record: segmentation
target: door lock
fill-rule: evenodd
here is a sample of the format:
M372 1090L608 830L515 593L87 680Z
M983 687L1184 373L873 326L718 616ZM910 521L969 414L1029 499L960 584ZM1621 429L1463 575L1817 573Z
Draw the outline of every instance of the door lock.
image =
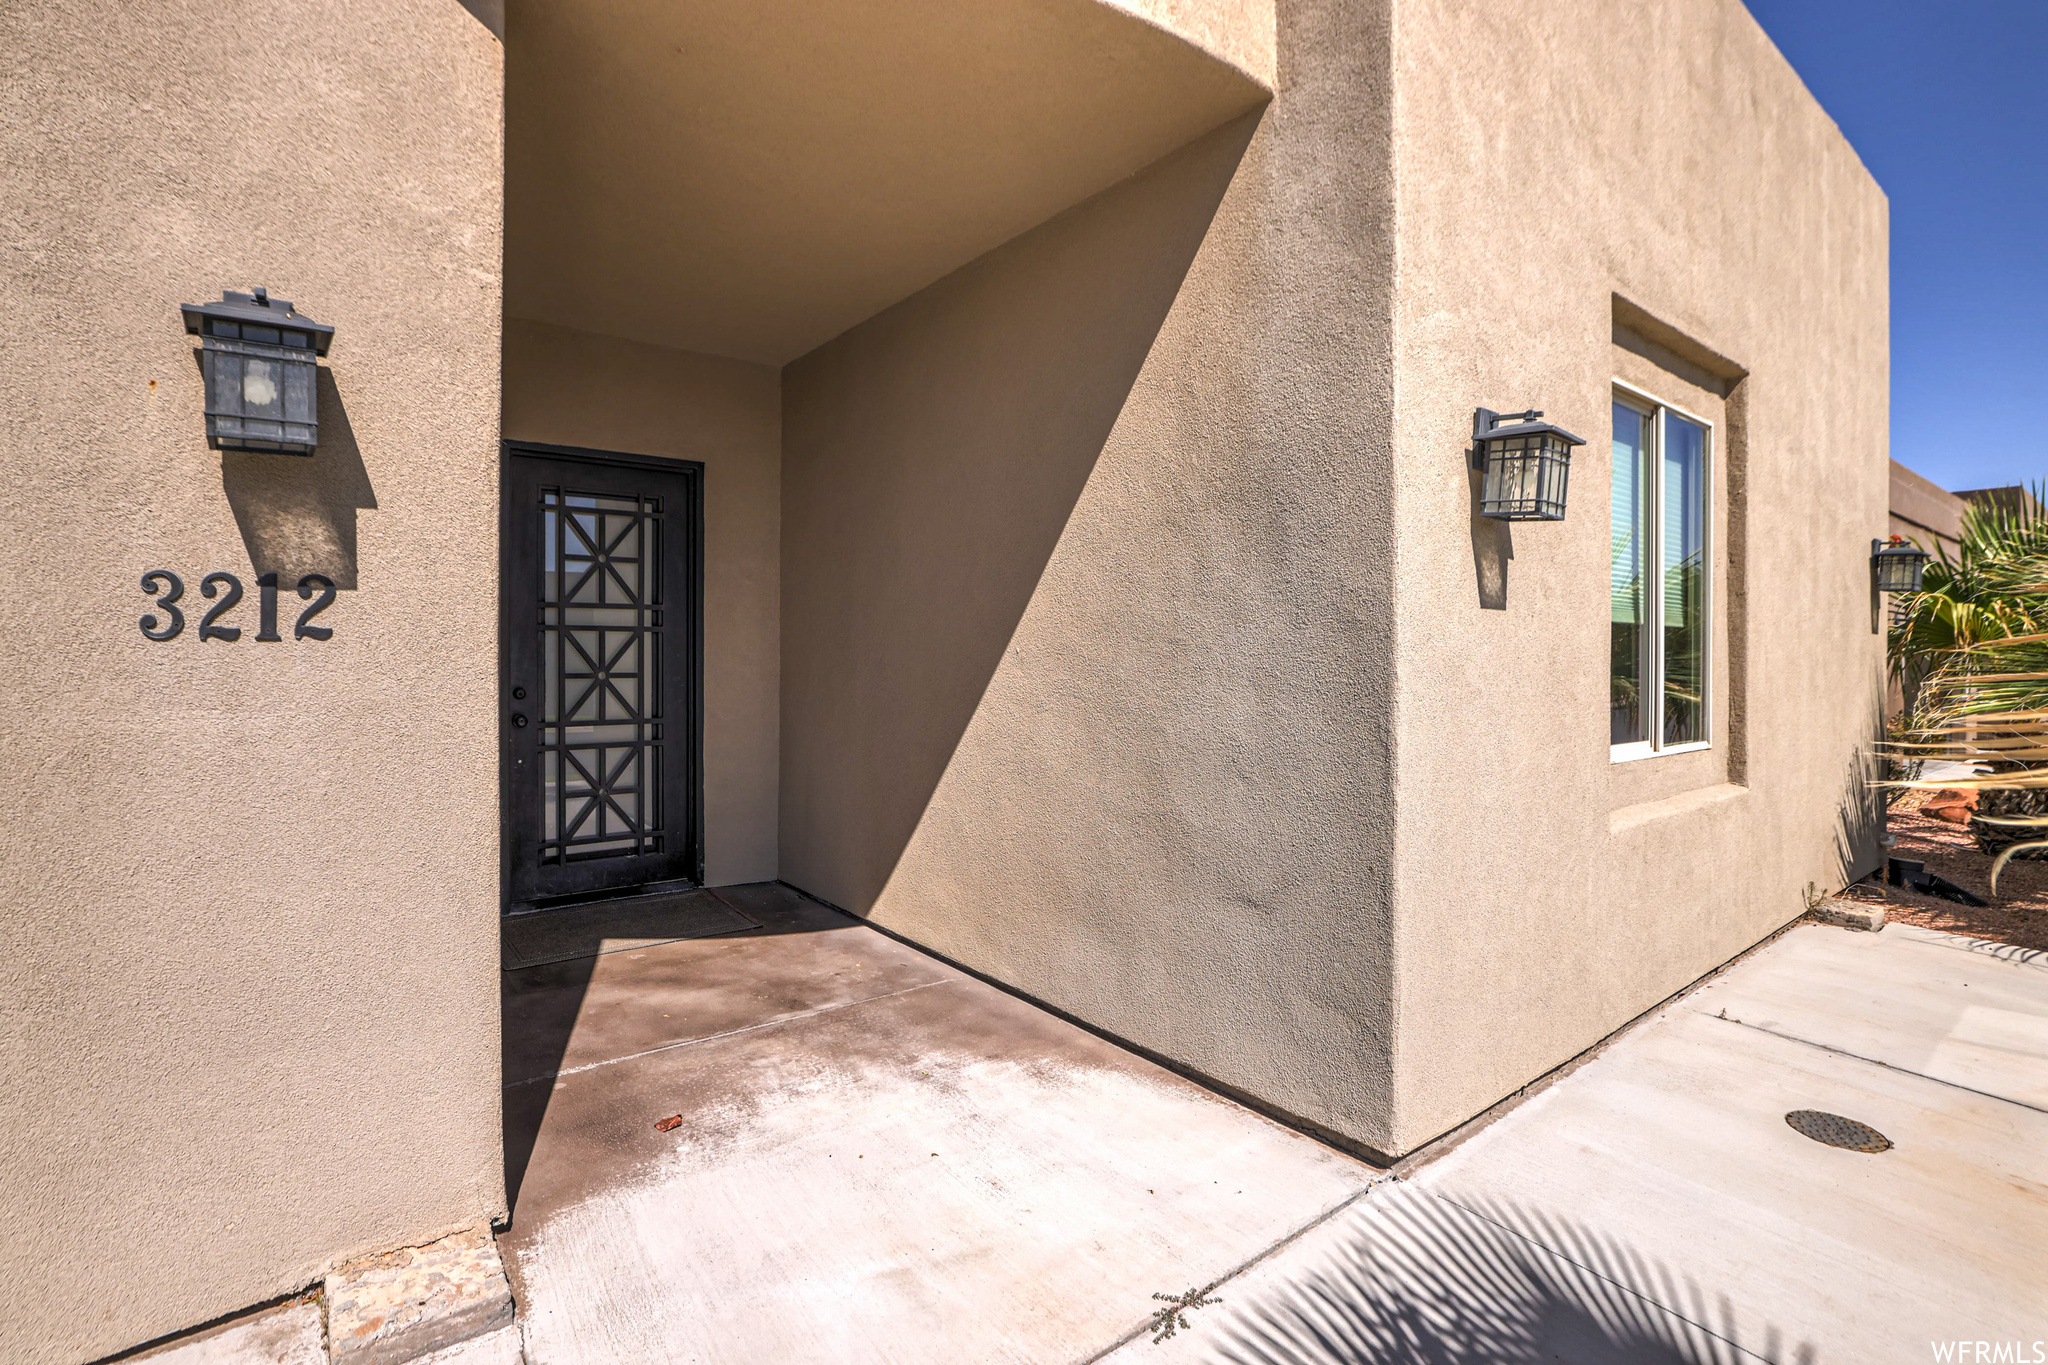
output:
M511 722L514 728L525 728L528 724L528 718L522 713L515 713L511 717Z

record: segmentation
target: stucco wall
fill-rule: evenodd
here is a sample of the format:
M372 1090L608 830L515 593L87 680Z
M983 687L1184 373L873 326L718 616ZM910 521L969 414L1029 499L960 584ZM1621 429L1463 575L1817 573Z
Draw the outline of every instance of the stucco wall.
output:
M7 5L0 12L0 451L9 489L0 552L8 640L0 655L0 736L12 774L0 806L0 1046L12 1095L0 1136L0 1359L67 1362L93 1357L303 1285L337 1259L426 1237L503 1211L498 1092L495 614L500 212L500 54L493 36L454 0L329 0L316 4L140 0L127 6ZM322 445L314 458L219 454L204 444L200 378L177 307L262 283L338 331L322 385ZM337 577L329 642L291 639L299 599L284 594L282 643L255 643L258 565ZM185 632L163 644L142 637L140 574L156 567L185 577ZM216 569L243 577L239 642L199 641L200 577Z
M574 331L521 319L508 319L505 327L504 432L507 438L702 461L704 472L704 784L705 876L709 886L772 879L777 876L780 541L780 376L772 367Z
M1277 101L1002 248L790 365L784 374L783 877L1172 1060L1357 1141L1385 1142L1388 1114L1391 606L1386 34L1377 8L1305 3L1280 16Z
M1887 521L1887 203L1851 148L1736 0L1645 7L1615 0L1532 6L1505 0L1401 0L1394 37L1400 288L1396 309L1400 651L1396 1148L1410 1148L1498 1099L1801 913L1804 883L1836 886L1876 854L1851 758L1876 721L1882 644L1870 631L1867 552ZM1724 659L1730 662L1725 772L1703 771L1618 809L1607 740L1609 403L1616 294L1731 375L1721 456ZM1462 461L1475 405L1539 409L1590 441L1575 457L1567 521L1514 526L1504 609L1487 610L1475 588L1471 489Z

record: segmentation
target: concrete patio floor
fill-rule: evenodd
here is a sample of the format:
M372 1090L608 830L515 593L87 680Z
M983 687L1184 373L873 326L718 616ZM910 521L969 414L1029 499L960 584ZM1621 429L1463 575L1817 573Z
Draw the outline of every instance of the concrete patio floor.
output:
M1137 1341L1109 1359L1150 1365L1372 1362L1801 1362L1805 1364L2048 1359L2048 958L2023 951L1895 924L1876 934L1801 926L1625 1034L1601 1053L1443 1153L1425 1159L1211 1294L1220 1299L1162 1346ZM1783 1119L1793 1109L1827 1110L1873 1125L1896 1145L1877 1155L1834 1148L1799 1135Z
M633 1362L1085 1361L1143 1334L1159 1304L1151 1297L1223 1278L1359 1196L1382 1175L818 904L774 885L717 890L762 929L637 948L505 973L507 1155L514 1218L500 1239L533 1365Z
M506 973L508 1161L516 1188L514 1223L501 1239L532 1363L632 1361L1342 1362L1870 1362L1942 1359L1933 1343L2007 1343L2023 1361L2048 1337L2048 970L2041 956L1900 925L1875 934L1801 926L1639 1024L1520 1104L1389 1176L1285 1129L784 888L720 888L763 928ZM1827 1110L1875 1126L1896 1145L1873 1155L1817 1144L1784 1122L1791 1109ZM1153 1344L1155 1292L1208 1294L1169 1341Z
M609 952L505 973L508 1154L515 1218L499 1240L518 1302L518 1325L430 1358L442 1365L530 1362L1101 1361L1123 1365L1347 1365L1571 1362L1575 1365L2036 1361L2048 1348L2048 956L1901 925L1875 935L1801 926L1631 1028L1518 1103L1387 1174L1345 1158L780 887L711 892L698 926L758 920L747 932L675 942L590 937ZM298 1365L327 1359L321 1306L310 1298L186 1337L144 1358L204 1365ZM1895 1145L1870 1154L1815 1143L1784 1122L1792 1109L1822 1109L1873 1125ZM1167 1340L1154 1342L1158 1292L1202 1297Z

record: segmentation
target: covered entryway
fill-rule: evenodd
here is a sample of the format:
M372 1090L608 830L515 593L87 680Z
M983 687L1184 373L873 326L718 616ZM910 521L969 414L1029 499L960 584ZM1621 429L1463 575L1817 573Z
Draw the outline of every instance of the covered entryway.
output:
M504 996L507 1253L534 1361L969 1359L994 1338L1030 1360L1085 1354L1149 1321L1156 1292L1183 1292L1356 1195L1372 1171L783 886L784 878L862 912L907 845L1115 425L1270 96L1272 18L1260 5L1040 0L548 5L512 0L506 12L505 370L508 648L531 653L507 678L508 901L542 911L508 921ZM664 465L701 498L701 686L695 697L631 691L591 716L559 709L614 676L641 688L652 603L568 595L643 527L670 557L680 547ZM701 706L700 787L670 790L684 706ZM677 583L660 606L662 688L675 679ZM565 448L646 456L630 467L558 463ZM692 882L564 910L545 901ZM556 580L518 556L547 555L550 514L558 532ZM849 537L888 562L861 564ZM861 641L857 667L835 633Z
M801 585L842 557L829 537L850 532L913 549L927 537L894 521L925 514L928 474L965 469L961 450L922 450L944 423L935 412L881 438L922 465L916 476L858 476L871 508L820 481L859 462L843 400L795 371L836 339L1262 104L1270 97L1272 19L1253 6L1087 0L892 0L887 4L508 0L505 6L504 434L508 480L550 450L617 452L691 466L702 519L698 675L703 744L688 745L676 711L665 711L661 739L605 748L601 772L533 730L507 730L507 904L670 879L717 886L788 875L783 856L825 819L861 864L895 856L964 717L953 700L878 698L870 716L923 718L933 734L892 738L889 770L847 754L873 780L853 821L830 812L838 793L790 808L784 718L794 688L806 724L820 677L808 658L788 667L785 614L805 616L797 639L808 657L824 651L810 620L823 611L890 649L886 630L866 628ZM972 455L1009 465L1026 489L976 479L1002 505L1003 535L975 535L981 566L1009 580L964 623L901 610L882 590L872 595L886 616L919 624L933 657L905 661L899 676L949 692L986 683L990 642L1008 633L1155 331L1247 134L1238 132L1160 189L1111 236L1063 255L1059 283L972 307L1004 348L958 379L911 360L919 386L963 394L986 412ZM507 649L532 646L530 566L511 560L547 513L537 502L507 517ZM534 685L507 675L503 724L531 714L509 690ZM965 532L983 512L953 498L946 517ZM659 787L645 787L638 755L663 764ZM679 618L669 610L661 647L673 654ZM554 779L517 766L567 763ZM881 397L901 384L860 384Z

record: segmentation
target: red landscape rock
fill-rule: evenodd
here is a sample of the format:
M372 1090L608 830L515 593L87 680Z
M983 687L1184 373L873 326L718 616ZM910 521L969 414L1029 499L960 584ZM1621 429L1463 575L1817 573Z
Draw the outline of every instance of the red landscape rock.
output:
M1941 789L1932 793L1921 806L1923 814L1952 824L1967 825L1978 803L1978 793L1974 791L1964 791L1952 789Z

